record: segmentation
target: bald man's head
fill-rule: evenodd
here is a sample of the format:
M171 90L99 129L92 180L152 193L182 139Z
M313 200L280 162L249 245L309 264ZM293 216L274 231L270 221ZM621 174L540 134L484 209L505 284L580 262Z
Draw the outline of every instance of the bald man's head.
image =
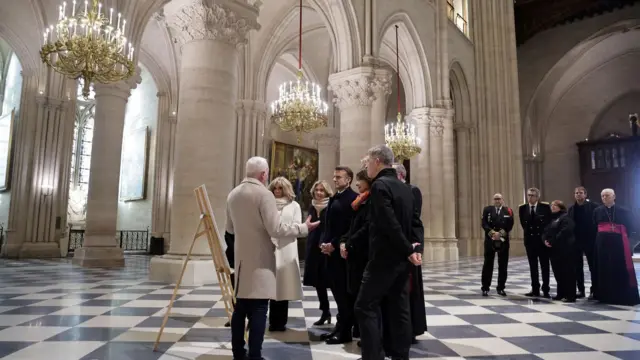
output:
M614 190L609 188L608 188L601 190L601 197L602 201L605 206L610 207L615 204L615 198L616 198Z
M503 196L501 195L503 194L497 193L493 196L494 204L495 206L499 207L503 205L504 203Z

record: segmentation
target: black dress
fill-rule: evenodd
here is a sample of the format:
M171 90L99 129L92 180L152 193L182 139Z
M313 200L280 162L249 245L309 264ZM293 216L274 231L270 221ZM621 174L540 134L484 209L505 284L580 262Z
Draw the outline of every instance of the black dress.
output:
M348 273L347 280L348 292L354 296L354 302L359 290L362 278L368 259L369 243L369 234L368 230L369 224L369 211L366 198L359 205L355 211L355 214L351 223L349 231L341 240L346 246L348 252L347 261L347 269Z
M320 246L322 237L326 224L325 217L327 212L327 208L324 208L318 216L315 207L311 206L308 213L311 217L311 221L314 222L319 220L320 224L317 229L309 233L306 242L306 251L303 280L303 285L324 288L326 289L328 285L326 281L325 268L325 255L321 254Z
M576 288L575 255L574 223L572 219L568 216L566 212L558 212L551 215L552 220L546 227L542 237L543 241L547 241L551 245L550 252L550 258L553 271L557 284L557 294L555 300L566 299L570 301L575 301L576 297Z
M605 303L619 305L636 305L640 303L637 281L629 238L637 235L635 221L630 211L615 205L609 208L603 205L594 210L594 221L598 227L598 232L596 237L593 285L595 299Z

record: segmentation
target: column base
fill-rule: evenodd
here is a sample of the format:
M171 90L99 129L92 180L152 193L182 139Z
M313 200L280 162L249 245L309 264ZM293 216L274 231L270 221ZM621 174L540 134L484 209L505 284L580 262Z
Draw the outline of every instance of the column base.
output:
M60 249L59 244L54 242L47 243L23 243L20 249L18 254L18 258L22 259L31 258L58 258L62 257Z
M198 286L208 284L213 284L218 283L218 281L213 261L211 256L192 256L189 261L185 270L182 280L181 285L188 286ZM175 284L179 279L186 256L174 255L163 255L165 256L152 258L150 264L149 277L150 281L156 281Z
M107 268L124 267L124 254L122 249L118 247L83 247L74 251L74 256L72 260L72 264L87 267L105 267Z
M456 261L460 258L459 257L457 242L457 239L440 239L428 238L430 239L425 239L425 243L423 256L423 260L427 262Z

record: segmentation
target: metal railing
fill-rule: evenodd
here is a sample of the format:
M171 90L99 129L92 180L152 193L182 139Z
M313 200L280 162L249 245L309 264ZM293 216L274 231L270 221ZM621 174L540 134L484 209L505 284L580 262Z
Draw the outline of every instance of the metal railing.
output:
M455 21L455 8L453 4L451 2L447 1L448 8L447 10L447 14L448 18L452 21Z
M458 28L466 35L468 36L468 24L466 20L459 14L457 14L455 23Z
M115 239L120 247L126 252L135 253L149 253L149 248L150 236L149 227L145 230L118 230L116 234ZM81 248L83 245L85 237L85 229L69 229L69 241L68 250L70 254L76 249Z

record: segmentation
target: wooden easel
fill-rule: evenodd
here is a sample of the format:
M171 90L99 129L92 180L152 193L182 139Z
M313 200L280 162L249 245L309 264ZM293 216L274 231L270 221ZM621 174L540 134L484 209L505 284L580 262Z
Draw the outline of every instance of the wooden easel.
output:
M227 316L230 322L233 313L235 300L235 295L230 276L231 272L226 260L220 242L221 237L214 216L208 196L205 185L197 187L194 191L200 212L200 220L195 234L186 256L179 279L176 284L170 302L163 319L153 350L156 351L165 327L183 278L186 268L191 256L193 248L197 240L204 235L206 235L216 273L221 290Z

